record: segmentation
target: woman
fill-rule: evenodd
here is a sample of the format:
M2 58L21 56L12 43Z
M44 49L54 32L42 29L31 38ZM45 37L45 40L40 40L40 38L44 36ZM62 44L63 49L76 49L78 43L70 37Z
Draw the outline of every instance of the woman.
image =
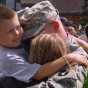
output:
M79 54L83 57L81 58L73 58L74 59L70 58L71 59L67 58L66 59L66 54L67 56L72 53L71 52L71 51L68 45L69 44L65 42L67 41L62 38L62 37L55 33L49 34L48 34L44 33L46 34L41 34L34 38L31 43L29 53L30 51L29 56L29 63L34 64L32 63L37 63L41 65L43 65L47 63L48 61L48 63L54 61L58 58L62 59L62 61L59 65L60 68L58 69L57 73L53 75L53 74L45 77L45 78L50 77L50 78L51 79L55 81L56 82L52 85L55 85L57 82L58 87L54 87L57 88L59 88L59 86L60 85L65 86L67 88L74 88L72 87L79 85L74 83L78 83L75 81L80 79L76 79L75 75L76 77L80 72L77 71L77 69L75 71L75 67L78 68L78 65L83 65L87 67L88 65L88 60L84 59L83 60L84 56L81 55L81 53L85 52L83 50L80 54L80 52L79 50L81 49L78 49L73 52L73 54L74 52L76 56L77 54L77 57L79 56ZM62 63L64 58L65 63L62 67ZM46 85L47 83L49 81L46 81ZM77 72L79 73L77 75L76 71ZM81 74L81 78L83 78L82 76ZM77 88L80 88L82 85L79 87ZM52 82L51 80L50 85ZM60 87L61 88L62 88L64 87ZM47 71L46 69L45 71ZM51 77L49 76L53 76ZM79 80L78 82L80 82ZM73 56L74 57L74 54ZM52 71L52 68L51 69ZM82 81L83 83L83 80Z
M65 55L71 52L70 47L69 49L67 42L66 44L67 41L62 38L57 34L56 33L48 34L44 33L46 34L41 34L34 38L31 43L29 53L30 51L29 56L29 62L32 63L37 63L42 65L48 62L52 61ZM88 64L88 63L86 63L87 60L86 59L82 60L78 58L79 62L79 64L84 64L86 67ZM65 58L66 62L69 62L67 64L71 62L67 61L69 60ZM73 62L72 60L71 64ZM76 52L78 52L77 50Z
M64 55L67 54L68 50L66 45L63 39L56 34L54 33L52 34L41 34L32 40L30 48L30 52L29 57L30 58L29 61L31 63L37 63L42 65L48 62L57 59L55 58L59 58Z

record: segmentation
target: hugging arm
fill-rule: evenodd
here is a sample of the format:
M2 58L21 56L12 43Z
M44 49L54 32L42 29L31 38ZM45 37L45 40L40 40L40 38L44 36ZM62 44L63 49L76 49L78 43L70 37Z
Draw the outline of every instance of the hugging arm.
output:
M63 59L62 57L54 61L46 63L47 64L42 65L35 75L34 76L33 78L37 80L40 80L46 77L48 77L52 75L56 72L58 71L58 69L62 68L66 63L64 59L64 57Z
M87 59L85 59L82 55L78 54L77 54L72 53L68 54L60 58L58 58L58 59L51 62L45 64L40 67L40 68L34 76L33 78L37 80L40 80L46 77L48 77L52 75L60 69L66 64L66 61L64 60L65 57L69 62L70 63L75 63L73 62L80 64L82 64L86 66L88 65L88 63ZM63 57L64 57L64 58L63 58Z

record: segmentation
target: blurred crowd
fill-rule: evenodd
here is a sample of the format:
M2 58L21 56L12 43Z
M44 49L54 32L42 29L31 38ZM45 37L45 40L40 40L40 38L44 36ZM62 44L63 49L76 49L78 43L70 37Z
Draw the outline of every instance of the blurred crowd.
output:
M60 17L66 31L66 32L71 34L83 40L88 41L88 24L87 24L84 26L79 23L72 21L74 20L69 20L68 18L64 17Z

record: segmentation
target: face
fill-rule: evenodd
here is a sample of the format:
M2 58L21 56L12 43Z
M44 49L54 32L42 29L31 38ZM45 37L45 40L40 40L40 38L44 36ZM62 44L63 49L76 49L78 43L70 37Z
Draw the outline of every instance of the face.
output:
M8 20L4 20L3 23L0 24L0 44L1 46L10 47L14 47L18 46L21 42L22 37L23 33L23 31L22 27L21 27L17 16L15 15L12 19Z
M70 27L66 27L64 28L68 31L67 32L73 35L77 35L77 33L74 27L68 26Z

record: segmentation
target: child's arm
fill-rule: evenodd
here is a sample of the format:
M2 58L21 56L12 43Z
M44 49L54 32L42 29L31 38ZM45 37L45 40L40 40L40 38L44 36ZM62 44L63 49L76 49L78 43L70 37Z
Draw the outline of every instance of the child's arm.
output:
M59 70L57 69L61 69L66 63L63 57L60 58L54 61L46 63L47 64L42 65L35 75L34 78L34 79L39 80L44 79L42 78L48 77L52 75L56 72Z
M39 80L43 79L44 77L48 77L52 75L60 69L66 64L66 61L63 59L66 58L69 62L70 63L74 63L75 62L79 64L84 64L82 65L88 66L88 62L87 59L85 59L82 55L78 54L70 53L72 54L65 55L64 58L62 57L56 60L43 65L44 66L41 66L39 70L37 72L34 77L34 79Z

